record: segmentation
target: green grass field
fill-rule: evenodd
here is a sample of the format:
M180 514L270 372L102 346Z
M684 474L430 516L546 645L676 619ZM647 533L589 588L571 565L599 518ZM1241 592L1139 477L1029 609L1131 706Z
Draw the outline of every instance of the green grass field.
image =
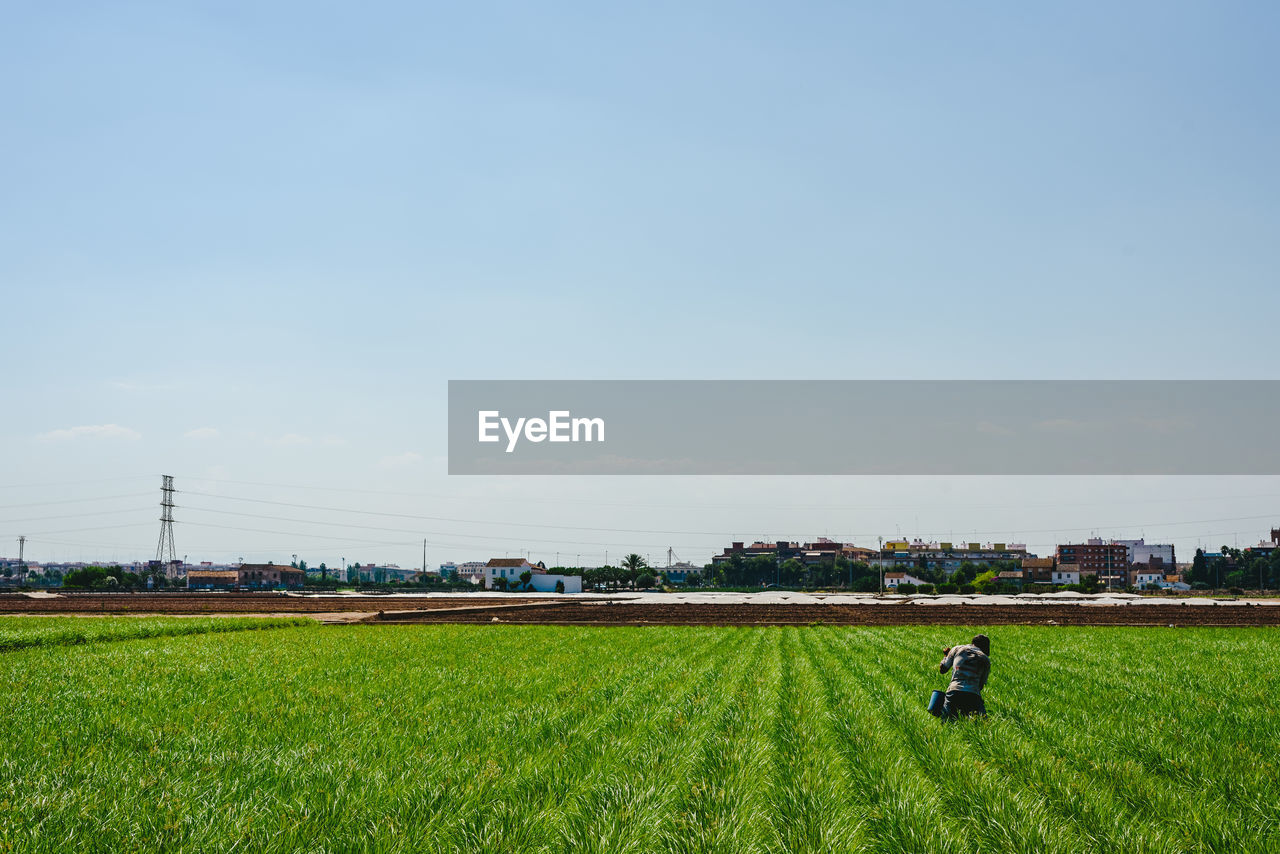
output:
M1072 852L1280 852L1280 631L994 627L990 719L943 725L923 711L929 690L945 683L935 670L940 648L973 634L952 628L593 628L489 626L314 626L39 646L0 653L0 851L93 851ZM4 634L53 627L12 619L0 621Z
M96 617L89 618L69 617L0 617L0 653L31 647L72 645L104 641L148 638L314 625L316 621L303 617L261 618L251 617Z

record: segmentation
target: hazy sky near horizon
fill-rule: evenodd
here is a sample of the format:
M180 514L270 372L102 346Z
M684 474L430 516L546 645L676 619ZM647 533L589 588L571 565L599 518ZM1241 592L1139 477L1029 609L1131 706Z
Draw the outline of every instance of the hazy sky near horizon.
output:
M1276 378L1280 253L1280 122L1271 88L1280 75L1280 10L1273 3L1076 3L1059 9L947 4L560 4L23 4L9 9L0 36L0 280L6 300L0 387L10 414L0 431L0 556L24 533L33 559L153 557L160 473L179 477L178 550L195 559L420 561L424 537L430 564L520 553L590 562L630 550L703 561L731 539L894 536L1025 541L1040 549L1093 533L1194 543L1252 543L1280 520L1280 478L450 478L444 473L446 382L450 379Z

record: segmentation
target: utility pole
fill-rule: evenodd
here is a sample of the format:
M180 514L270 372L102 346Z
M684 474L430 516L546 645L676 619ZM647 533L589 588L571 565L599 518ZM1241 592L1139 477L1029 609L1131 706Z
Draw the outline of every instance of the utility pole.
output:
M882 594L884 587L884 573L883 550L883 538L878 536L879 550L878 560L880 581L877 596Z
M25 536L21 536L18 538L19 546L19 570L20 576L25 577L26 571L25 559L24 558Z

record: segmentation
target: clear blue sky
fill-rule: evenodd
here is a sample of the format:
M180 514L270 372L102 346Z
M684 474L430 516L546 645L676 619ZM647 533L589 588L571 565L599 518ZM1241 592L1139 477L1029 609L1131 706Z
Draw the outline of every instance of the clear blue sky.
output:
M154 549L157 475L225 497L183 496L178 550L201 557L421 560L404 542L430 536L429 563L518 552L657 550L665 542L701 562L727 538L976 532L1048 546L1070 534L1035 533L1076 526L1137 537L1136 524L1181 519L1188 525L1146 531L1186 546L1202 536L1257 540L1280 495L1278 479L1124 480L448 479L443 468L445 381L457 378L1276 378L1280 253L1280 126L1273 85L1280 76L1280 11L1273 3L1076 3L1054 10L971 4L461 4L23 4L9 8L0 37L0 273L5 305L0 387L9 416L0 429L0 555L24 532L36 557L147 557ZM246 498L476 521L432 522L236 502Z

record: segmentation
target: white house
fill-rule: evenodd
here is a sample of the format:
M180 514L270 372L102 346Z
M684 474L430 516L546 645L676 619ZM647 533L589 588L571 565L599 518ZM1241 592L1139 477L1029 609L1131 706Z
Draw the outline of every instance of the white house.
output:
M1164 582L1164 573L1160 571L1155 571L1148 569L1135 567L1132 573L1131 585L1140 589L1150 584L1160 584Z
M520 584L520 576L527 571L532 575L546 574L545 567L539 564L532 564L524 558L508 558L498 559L492 559L485 565L482 586L486 589L496 589L495 581L500 578L505 579L508 586L513 587Z
M901 584L911 584L917 586L928 583L923 580L904 572L889 572L884 574L884 584L886 588L895 589Z
M1075 565L1067 564L1062 564L1052 570L1052 583L1061 585L1080 584L1080 573L1078 568L1069 568Z
M582 581L581 576L564 575L544 573L534 573L530 582L530 586L533 590L541 592L556 592L556 586L558 582L563 583L563 593L582 593Z

